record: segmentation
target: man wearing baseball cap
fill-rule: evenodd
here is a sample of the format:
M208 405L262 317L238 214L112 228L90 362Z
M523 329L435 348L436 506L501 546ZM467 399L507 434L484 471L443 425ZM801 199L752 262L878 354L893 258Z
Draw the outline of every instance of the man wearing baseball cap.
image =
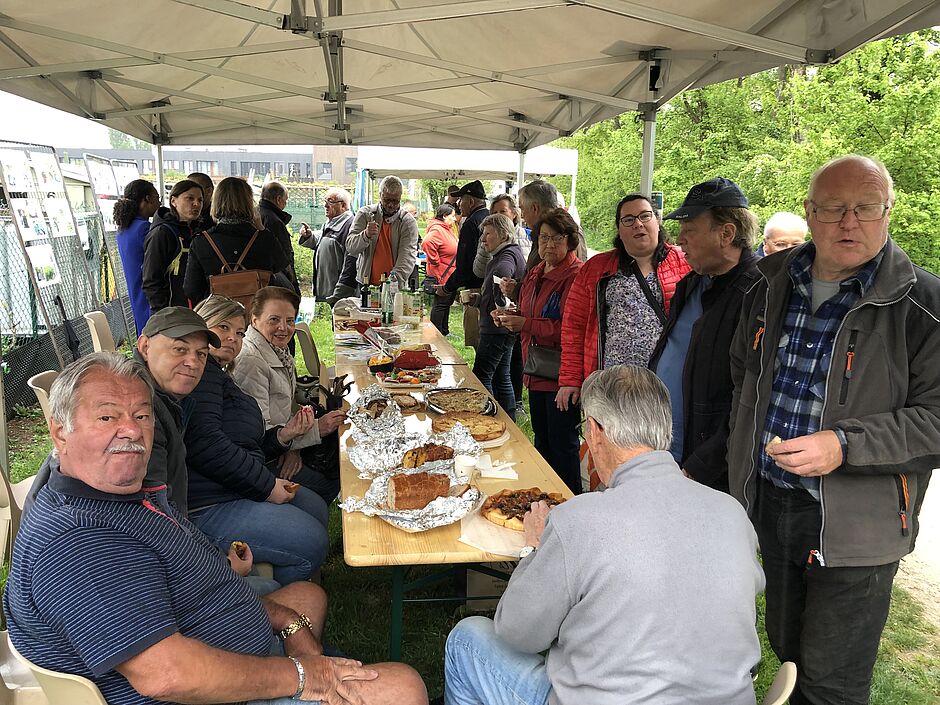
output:
M752 251L758 230L758 219L749 209L748 200L736 183L724 178L718 177L692 187L680 208L667 214L664 219L680 221L678 242L693 270L679 282L672 303L669 317L649 364L670 391L673 414L673 441L671 452L687 476L715 489L728 492L728 472L725 456L733 387L730 375L730 345L738 323L743 296L757 278L757 258Z

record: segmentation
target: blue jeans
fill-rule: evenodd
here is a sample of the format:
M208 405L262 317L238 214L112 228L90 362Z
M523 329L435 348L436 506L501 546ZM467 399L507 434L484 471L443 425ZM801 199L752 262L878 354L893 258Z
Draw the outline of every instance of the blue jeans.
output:
M473 373L494 397L511 419L515 420L516 400L511 381L510 368L513 346L515 342L516 336L511 334L501 334L481 333L473 368Z
M328 508L322 498L304 487L299 487L292 503L276 504L243 499L225 502L191 511L189 518L211 541L225 552L233 540L240 540L249 544L255 561L271 563L274 568L274 579L283 586L296 581L307 580L325 559L329 545L327 529Z
M457 624L448 637L445 649L445 705L546 705L551 689L543 657L537 654L525 654L511 648L496 636L492 620L482 617L469 617Z
M560 411L555 404L556 391L534 391L529 389L529 398L531 422L534 435L534 447L575 495L581 493L580 444L578 429L580 422L581 408L579 404L569 404L568 411Z

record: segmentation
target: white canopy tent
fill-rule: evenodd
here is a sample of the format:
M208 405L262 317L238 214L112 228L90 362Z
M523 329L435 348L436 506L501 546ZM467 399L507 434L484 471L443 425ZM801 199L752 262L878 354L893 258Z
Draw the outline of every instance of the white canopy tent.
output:
M787 63L829 63L869 40L940 23L940 3L933 0L647 0L332 0L145 0L61 0L53 4L24 0L4 0L0 13L0 89L95 120L156 144L343 144L512 150L522 155L534 147L624 111L639 110L646 124L642 188L650 188L656 110L681 91Z

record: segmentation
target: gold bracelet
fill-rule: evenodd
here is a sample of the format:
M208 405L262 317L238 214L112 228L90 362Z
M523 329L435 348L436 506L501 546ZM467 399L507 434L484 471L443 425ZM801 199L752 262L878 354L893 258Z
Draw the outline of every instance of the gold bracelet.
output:
M279 637L284 640L301 630L303 628L312 629L310 620L302 613L286 627L278 632Z

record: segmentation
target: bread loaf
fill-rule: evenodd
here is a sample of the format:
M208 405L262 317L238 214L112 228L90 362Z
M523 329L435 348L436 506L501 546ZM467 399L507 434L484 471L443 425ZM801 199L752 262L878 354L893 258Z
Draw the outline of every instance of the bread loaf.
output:
M425 444L424 446L407 451L403 458L402 465L406 468L416 468L428 462L453 459L454 453L453 449L447 446L432 444Z
M447 496L450 485L449 478L445 475L422 472L413 474L402 474L391 476L388 488L388 505L393 510L422 509L439 496Z

